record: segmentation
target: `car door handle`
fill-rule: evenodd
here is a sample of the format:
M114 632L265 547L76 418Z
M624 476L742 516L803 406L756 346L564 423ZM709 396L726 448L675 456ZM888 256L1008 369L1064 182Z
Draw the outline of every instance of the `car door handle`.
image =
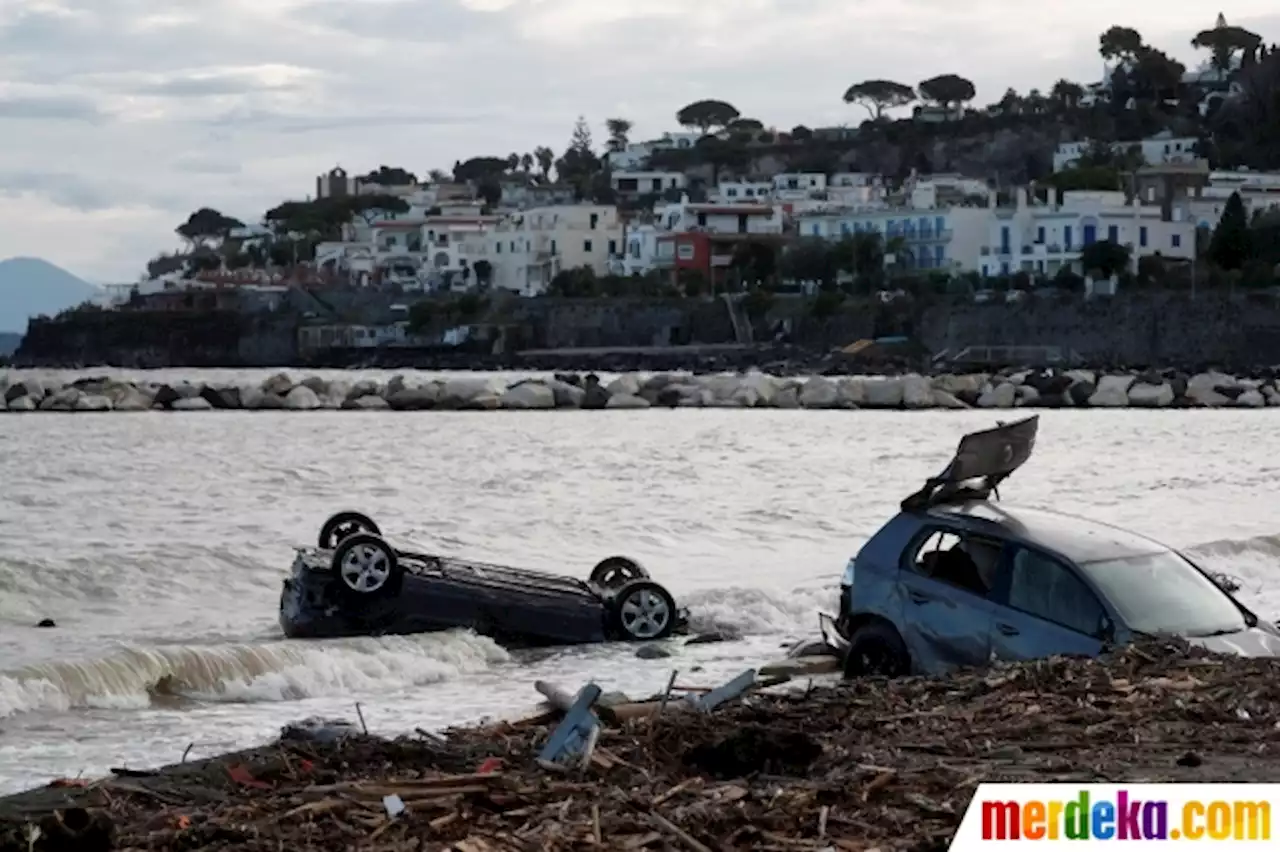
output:
M1020 631L1013 625L1003 623L999 623L997 626L998 630L1004 635L1011 636L1019 635Z
M909 597L912 602L918 604L923 604L931 601L933 599L919 592L911 591L913 592L909 592Z

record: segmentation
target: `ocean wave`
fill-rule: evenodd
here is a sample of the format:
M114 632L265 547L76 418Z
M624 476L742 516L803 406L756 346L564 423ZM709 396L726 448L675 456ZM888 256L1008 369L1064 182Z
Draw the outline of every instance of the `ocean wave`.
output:
M419 636L196 646L125 647L107 656L78 662L48 662L0 673L0 718L31 712L54 712L92 708L143 708L158 700L187 699L204 702L262 702L298 700L311 697L374 693L425 685L485 670L511 659L506 651L491 640L469 632L453 631Z

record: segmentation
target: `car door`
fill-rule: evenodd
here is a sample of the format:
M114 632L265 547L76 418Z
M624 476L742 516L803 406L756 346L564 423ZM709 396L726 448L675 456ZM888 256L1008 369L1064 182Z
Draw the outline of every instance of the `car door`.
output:
M1007 661L1027 660L1057 655L1095 656L1100 653L1111 622L1100 599L1072 566L1055 556L1028 546L1012 544L995 593L996 604L991 633L991 646L995 659Z
M998 575L998 566L1003 557L1003 543L997 539L976 535L957 527L931 526L918 535L904 553L899 570L903 638L911 655L914 672L939 673L958 667L984 665L990 657L990 639L995 608L990 587ZM990 572L986 585L972 582L976 574L968 573L969 583L954 568L965 548L984 548Z

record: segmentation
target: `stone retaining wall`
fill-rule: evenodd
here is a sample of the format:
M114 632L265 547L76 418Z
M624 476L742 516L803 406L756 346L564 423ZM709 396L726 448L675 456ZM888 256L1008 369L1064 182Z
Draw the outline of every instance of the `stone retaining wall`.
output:
M1273 378L1245 378L1214 372L1192 375L1155 371L1102 374L1087 370L1056 371L1047 370L989 374L782 378L758 372L696 376L684 374L627 374L603 384L595 375L562 374L553 379L525 379L512 382L483 377L417 381L396 375L389 382L328 380L313 376L298 381L283 372L259 384L231 385L129 383L114 379L85 377L68 384L47 384L34 377L0 375L1 412L199 411L212 410L511 410L671 408L675 407L848 409L1093 408L1261 408L1280 405L1280 390Z

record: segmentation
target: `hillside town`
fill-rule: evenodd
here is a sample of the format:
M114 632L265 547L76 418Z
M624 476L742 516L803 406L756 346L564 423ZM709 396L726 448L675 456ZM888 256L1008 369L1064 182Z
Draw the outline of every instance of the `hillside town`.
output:
M409 343L442 314L427 303L469 298L472 319L493 299L556 297L749 297L753 292L810 298L826 316L848 295L886 300L926 292L977 301L1015 301L1041 289L1108 297L1129 288L1273 288L1280 259L1280 154L1273 141L1280 129L1280 50L1221 17L1191 41L1208 56L1189 69L1123 26L1100 34L1101 80L1087 85L1059 79L1046 93L1009 91L997 102L978 108L974 83L954 73L912 84L870 79L849 86L842 100L868 117L856 126L780 129L750 117L725 100L699 100L676 111L675 128L647 141L633 141L630 120L608 118L602 145L581 116L562 155L543 145L525 154L474 157L424 175L386 164L365 174L334 165L254 224L205 207L177 227L184 250L154 258L140 281L107 286L100 307L110 310L294 310L301 324L350 325L363 346ZM753 337L731 308L738 343ZM297 291L317 296L299 307Z

